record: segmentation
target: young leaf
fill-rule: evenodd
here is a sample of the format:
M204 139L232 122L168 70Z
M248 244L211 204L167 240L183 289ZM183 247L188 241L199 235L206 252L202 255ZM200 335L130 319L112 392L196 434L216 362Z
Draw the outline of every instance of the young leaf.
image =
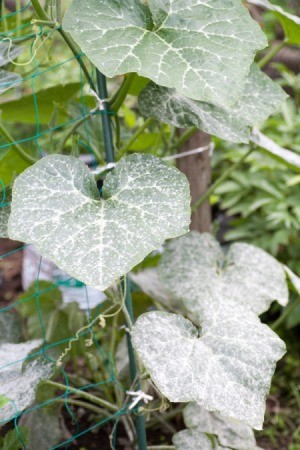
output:
M192 232L187 235L168 244L160 263L159 270L159 275L166 289L178 299L182 299L188 310L193 310L195 304L206 300L206 296L216 297L218 303L218 294L225 301L229 300L234 302L238 305L243 304L258 314L264 313L275 299L284 307L288 301L288 290L283 266L277 260L260 248L245 243L233 243L225 256L219 244L211 234Z
M176 450L230 450L230 449L217 446L213 445L212 441L205 434L201 433L197 430L184 430L177 433L173 436L173 442Z
M44 158L22 173L16 180L13 188L12 211L9 222L9 234L11 238L34 244L40 254L50 259L59 267L75 278L100 290L104 290L140 262L152 251L158 248L166 239L181 235L187 232L190 219L190 199L188 182L182 173L159 159L149 155L135 154L121 160L113 171L107 175L102 191L103 198L100 197L94 177L80 160L70 156L53 155Z
M274 14L278 19L281 23L288 43L292 45L300 45L300 18L292 14L287 12L282 8L269 2L268 0L248 0L248 4L249 3L259 6L274 12Z
M172 402L187 402L194 401L207 410L216 411L225 416L242 421L254 428L261 429L265 410L265 399L275 367L276 361L282 357L285 352L285 345L274 332L260 322L257 316L246 308L231 301L224 301L219 297L218 301L206 295L206 300L199 309L201 332L188 320L179 315L160 311L149 312L140 316L134 326L132 336L134 346L153 381L163 394Z
M253 430L248 426L238 421L226 418L215 412L210 412L205 410L195 403L189 403L184 409L183 413L185 425L189 428L195 429L199 432L214 435L217 437L218 441L221 446L226 446L232 449L241 450L253 450L257 449L256 442Z
M18 426L18 432L17 434L16 429L13 429L6 433L3 439L2 444L1 450L23 450L24 448L24 444L27 445L28 443L28 432L27 428L22 426ZM22 437L22 443L20 439L20 438L20 434ZM33 450L35 449L30 449Z
M8 231L7 229L9 216L10 214L10 206L8 205L4 206L0 206L0 238L7 238L8 236Z
M0 409L0 422L4 423L11 420L32 403L35 397L35 392L39 382L43 379L49 378L53 372L53 368L51 363L45 361L41 358L30 361L22 371L22 364L30 352L41 343L38 341L29 341L29 342L18 344L4 344L0 346L0 395L9 399L9 403Z
M255 128L251 136L251 141L261 148L267 155L281 162L292 169L300 172L300 156L296 153L285 148L281 147L272 140Z
M246 81L243 93L235 105L227 109L223 108L207 103L196 101L186 97L173 90L158 86L151 82L141 93L139 97L139 108L142 114L148 117L150 116L178 127L188 127L195 126L209 133L229 141L238 142L248 142L250 135L250 128L261 123L269 116L276 111L282 102L284 102L287 96L284 91L259 69L255 63L251 67L250 73Z
M150 79L160 85L177 89L179 93L191 98L224 106L234 104L242 92L244 84L256 51L263 48L267 45L266 39L256 23L251 18L240 0L224 0L220 3L213 0L170 0L163 2L159 0L149 0L145 3L138 0L127 1L121 0L88 0L84 2L80 0L74 0L64 17L63 25L77 43L99 70L109 77L131 72L136 72L140 75Z

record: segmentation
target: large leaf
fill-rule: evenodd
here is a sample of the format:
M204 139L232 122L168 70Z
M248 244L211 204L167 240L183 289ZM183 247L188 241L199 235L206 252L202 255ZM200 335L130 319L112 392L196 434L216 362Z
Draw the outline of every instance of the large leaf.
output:
M45 157L20 175L15 182L13 189L12 210L9 223L9 234L11 238L34 244L41 255L50 259L59 267L75 278L100 290L104 290L141 261L152 251L158 248L166 239L181 235L187 232L190 218L190 199L188 183L184 175L159 159L149 155L139 155L135 154L121 160L113 171L106 177L100 197L94 177L80 160L73 157L54 155Z
M131 273L130 276L131 280L139 286L143 292L165 305L173 305L174 300L165 289L163 284L160 280L156 269L150 268L143 271L140 271L136 273Z
M133 328L132 338L134 346L155 384L171 402L187 402L194 401L207 410L216 411L225 416L242 421L254 428L261 429L265 410L265 399L275 367L275 362L285 354L285 345L274 332L260 322L256 315L246 308L229 300L223 301L221 297L217 298L207 296L195 311L200 317L201 332L188 320L179 315L160 311L149 312L139 317Z
M253 450L257 449L256 442L253 430L248 426L240 422L226 418L215 412L206 411L195 403L190 403L185 408L183 412L185 425L189 428L195 429L199 432L211 434L216 436L220 445L230 447L231 449L242 450Z
M184 299L184 303L188 310L193 310L194 304L211 295L217 298L220 294L224 301L230 300L238 305L243 304L251 308L255 313L260 314L267 310L272 302L276 299L283 307L288 301L288 290L283 266L274 258L263 250L250 244L238 243L232 244L225 256L217 241L208 233L200 234L196 232L192 232L177 240L170 242L163 255L159 269L159 275L166 289L177 298Z
M281 23L285 33L286 38L288 43L294 45L300 45L300 18L292 14L287 12L279 6L271 3L267 0L248 0L248 3L250 3L264 8L273 11L275 15Z
M38 115L39 124L49 124L53 116L54 109L58 104L60 107L57 122L61 123L67 120L68 116L62 109L67 103L80 89L80 83L70 83L68 84L59 84L55 86L40 90L33 97L32 93L21 97L20 99L10 101L0 104L1 116L2 120L9 122L18 122L32 124L36 124Z
M287 97L283 90L277 85L267 76L260 71L256 64L253 64L243 92L237 103L233 106L227 109L222 108L208 103L201 102L188 98L174 90L169 89L150 83L142 92L139 97L139 109L143 115L154 117L167 123L179 127L188 127L195 126L209 133L230 141L237 142L248 142L250 135L250 128L261 123L271 114L278 109L279 106Z
M64 18L63 26L101 72L109 77L134 72L164 86L177 89L180 93L192 98L221 105L233 105L243 91L243 87L256 51L267 46L266 38L239 0L185 0L169 0L164 2L157 0L140 1L108 0L74 0Z
M6 206L0 206L0 238L7 238L8 236L8 231L7 229L9 216L10 214L10 206L8 205L4 205Z
M10 402L0 409L0 423L10 421L32 403L35 397L35 391L40 381L49 377L53 371L53 365L41 358L30 361L22 371L22 363L31 351L41 343L37 340L19 344L4 344L0 346L0 394L8 398Z
M255 128L251 136L251 141L261 148L267 155L279 161L292 169L296 171L300 171L300 155L290 150L284 148L280 146L272 140Z
M15 73L10 72L5 70L0 70L0 95L6 91L11 88L21 84L22 79L20 75Z
M50 404L50 407L39 408L29 412L22 416L20 423L28 429L29 434L28 438L29 441L27 449L30 450L48 450L53 448L62 440L63 436L61 425L61 418L58 409L60 404Z
M10 148L6 150L0 149L0 178L2 182L1 187L3 182L5 187L8 187L13 180L14 176L18 175L31 164L23 158L16 150L12 145Z

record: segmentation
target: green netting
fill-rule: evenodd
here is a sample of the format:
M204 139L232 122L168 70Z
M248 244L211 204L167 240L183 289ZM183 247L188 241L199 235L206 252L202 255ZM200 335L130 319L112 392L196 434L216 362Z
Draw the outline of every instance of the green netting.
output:
M44 260L40 257L37 265L29 268L35 271L30 289L22 294L20 283L8 299L5 287L5 266L15 267L17 256L19 263L23 258L23 275L29 263L23 257L30 246L0 238L1 295L0 300L0 346L6 343L1 331L7 318L17 318L19 326L19 336L7 342L19 343L36 338L43 340L29 355L21 359L11 355L11 361L7 365L0 361L0 376L8 369L22 364L23 370L34 360L52 364L55 369L54 383L43 383L39 386L36 401L24 410L11 402L14 407L14 414L10 422L0 421L0 436L4 437L8 431L14 430L17 438L14 448L50 449L63 448L77 448L79 438L110 422L111 448L116 448L119 421L126 416L125 425L130 428L135 409L129 411L130 399L126 393L127 389L137 387L125 381L123 385L119 380L114 360L108 346L104 347L105 329L99 326L99 316L107 307L105 302L90 306L89 290L72 278L44 280L43 270ZM40 158L47 154L63 151L83 156L92 168L106 161L102 139L101 115L111 112L95 108L95 97L78 62L86 57L81 53L73 55L57 31L45 26L32 24L32 20L37 18L29 0L26 4L17 1L20 7L17 11L8 12L2 0L1 5L2 15L0 19L0 48L7 48L5 69L20 76L18 82L5 81L0 83L1 96L0 157L1 209L9 206L13 180L32 160ZM41 417L46 410L55 415L59 404L63 420L71 423L68 436L60 437L55 445L45 447L45 442L28 447L28 418L37 412ZM55 340L55 334L60 335L65 322L59 320L55 329L55 316L49 311L45 312L45 296L58 295L58 289L62 292L70 286L81 289L80 302L84 309L80 311L76 303L61 303L55 312L58 316L66 308L70 308L66 314L67 320L76 322L71 324L69 336ZM115 406L109 411L88 401L91 393ZM77 420L80 406L89 407L93 416L91 420ZM107 448L108 430L103 433L103 442L97 436L97 448ZM16 59L10 56L15 45L24 47ZM86 59L93 85L97 84L96 75ZM49 313L54 323L49 337ZM18 155L18 161L10 160L10 152ZM49 2L48 9L55 14L55 7ZM49 423L50 434L56 433ZM58 364L62 359L64 354L63 364ZM0 384L5 384L3 377Z

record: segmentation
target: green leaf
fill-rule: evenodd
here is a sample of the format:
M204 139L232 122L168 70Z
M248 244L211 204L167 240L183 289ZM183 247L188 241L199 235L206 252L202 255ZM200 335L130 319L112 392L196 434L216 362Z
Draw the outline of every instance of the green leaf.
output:
M103 186L101 199L94 178L87 167L78 159L68 156L54 155L43 158L20 175L15 182L13 189L12 210L9 222L9 237L34 244L41 255L50 259L59 267L75 278L100 290L104 290L140 262L152 251L158 248L166 239L178 236L187 232L190 219L190 199L188 182L182 173L159 159L149 155L135 154L121 160L113 171L107 175Z
M207 295L200 301L201 291L197 290L198 306L194 305L194 314L200 317L201 332L188 320L179 315L160 311L153 311L140 316L133 327L132 338L134 347L158 389L172 402L187 402L194 401L207 410L216 411L225 416L244 422L254 428L261 429L264 417L266 395L270 387L271 378L274 372L276 361L282 357L285 352L285 345L274 332L260 322L257 316L247 308L229 300L223 301L221 294L217 297ZM192 292L185 292L191 300Z
M36 124L37 120L37 112L39 124L49 124L52 118L54 109L56 105L65 106L70 99L80 90L80 83L70 83L65 85L61 84L36 92L33 97L32 93L25 95L19 99L2 103L0 106L2 120L9 122L18 122L30 124ZM57 123L63 123L68 117L66 113L60 108L57 120Z
M4 206L0 206L0 238L7 238L8 236L8 231L7 229L9 216L10 214L10 206L8 205Z
M259 147L267 154L274 159L279 161L290 168L299 172L300 170L300 156L296 153L285 148L281 147L272 140L255 128L251 136L251 141Z
M179 299L184 299L185 306L190 310L196 302L200 301L207 296L218 297L219 294L224 302L228 300L238 305L243 304L258 314L264 313L275 299L284 307L288 301L288 290L286 282L286 278L282 264L263 250L250 244L240 243L235 243L230 246L225 256L218 242L208 233L200 234L196 232L192 232L187 235L169 243L163 255L158 269L160 278L167 291Z
M18 74L6 71L7 70L0 70L0 95L9 89L17 86L21 84L22 80L21 76Z
M7 397L10 401L5 406L0 409L0 424L12 420L15 416L19 414L32 403L35 397L35 391L40 381L50 377L53 371L53 365L42 358L35 359L30 361L22 371L22 363L33 349L40 345L41 341L35 340L24 343L16 344L4 344L0 346L0 395Z
M284 266L284 267L287 277L289 280L295 291L296 292L300 295L300 278L290 269L286 266Z
M14 176L18 175L30 165L28 161L24 159L16 150L13 146L7 150L0 149L0 178L5 187L8 187L13 180Z
M22 425L27 427L28 431L28 437L29 443L28 448L31 450L48 450L54 447L62 440L63 436L62 430L60 425L61 421L59 410L59 406L54 404L49 407L45 407L33 410L22 417L20 421Z
M28 444L28 432L27 428L22 426L18 426L18 432L17 434L16 429L11 430L5 435L2 443L1 450L22 450L25 448L24 447L23 443ZM21 435L22 439L22 443L19 436Z
M240 0L224 0L220 3L213 0L170 0L163 2L159 0L149 0L145 3L138 0L127 1L121 0L88 0L83 3L81 0L74 0L64 17L63 25L83 51L102 73L109 77L131 72L135 72L163 86L177 89L179 93L198 100L205 101L223 106L234 104L242 93L244 84L256 51L267 46L266 38L256 23L252 19Z
M131 95L136 96L138 96L140 93L147 85L150 81L148 78L142 77L141 77L136 74L132 84L130 88L128 93Z
M10 402L9 398L6 397L0 394L0 409L6 405L6 404Z
M287 43L293 45L300 45L300 18L292 14L287 12L282 8L269 2L268 0L248 0L248 4L249 3L256 5L274 12L274 14L278 19L281 23L287 40Z
M24 319L27 319L27 326L28 334L30 339L39 338L43 337L43 327L47 330L50 319L53 312L59 309L60 305L62 305L62 295L60 290L55 285L48 281L44 281L40 280L38 284L38 288L35 281L26 291L19 296L16 308Z
M184 430L177 433L173 436L173 442L176 450L231 450L227 448L221 448L219 445L215 446L209 438L205 434L201 433L197 430Z
M281 103L285 101L287 97L283 90L259 69L256 64L252 64L250 74L246 81L243 93L235 105L227 109L216 106L210 104L189 99L175 91L150 83L142 92L139 97L139 108L142 114L148 117L150 116L175 126L184 128L194 126L206 132L227 140L235 142L248 142L250 135L250 128L261 123L277 110Z
M165 305L171 305L174 303L174 299L169 294L164 287L163 283L160 281L157 270L151 268L135 273L130 273L130 279L141 288L142 291L150 297L156 299L161 303Z
M228 447L232 449L241 450L253 450L257 449L255 437L253 430L248 426L240 422L226 418L215 412L206 411L195 403L190 403L184 408L183 415L185 424L187 428L195 429L200 433L205 433L216 436L220 445Z

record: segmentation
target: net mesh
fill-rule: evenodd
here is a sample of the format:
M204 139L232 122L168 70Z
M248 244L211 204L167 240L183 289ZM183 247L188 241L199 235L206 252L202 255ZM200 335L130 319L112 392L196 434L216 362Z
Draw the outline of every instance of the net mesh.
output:
M10 420L1 420L0 433L4 449L6 432L14 433L16 448L48 449L65 448L118 448L118 426L121 421L129 436L132 431L132 413L128 408L129 399L126 395L127 382L121 383L112 354L117 345L116 336L108 336L103 321L99 324L100 313L108 306L99 294L61 272L53 265L39 256L33 247L11 241L1 234L0 245L1 296L0 301L0 347L9 355L0 361L0 415L4 405L8 400L13 408ZM5 209L9 208L11 197L11 189L14 178L31 163L47 154L66 151L81 157L92 167L105 162L100 116L104 111L96 108L94 95L78 62L85 59L85 65L89 68L91 79L95 80L95 74L82 53L74 55L60 36L58 30L39 24L33 24L32 20L37 18L30 2L24 3L16 1L17 10L9 12L2 1L2 14L0 22L2 64L0 82L1 102L0 150L1 211L5 217ZM8 383L12 391L22 387L22 373L26 378L34 361L56 368L53 380L39 385L34 403L24 409L25 392L19 393L18 401L11 400L9 393L3 394ZM28 341L32 342L31 349L20 358L18 347L7 347L8 343L18 345ZM112 320L116 328L119 319L116 315ZM7 8L15 2L7 2ZM102 344L108 340L109 345Z

